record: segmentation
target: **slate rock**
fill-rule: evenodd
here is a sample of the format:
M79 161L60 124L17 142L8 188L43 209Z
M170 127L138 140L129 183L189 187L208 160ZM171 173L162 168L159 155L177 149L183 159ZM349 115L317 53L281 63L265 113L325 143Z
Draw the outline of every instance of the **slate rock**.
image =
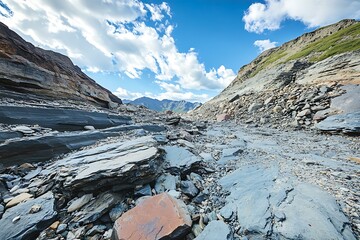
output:
M330 116L328 117L324 120L316 124L315 127L320 130L328 132L342 132L348 134L360 134L360 112L354 112L352 113L342 114Z
M113 239L117 240L124 239L130 240L139 239L180 239L186 235L190 230L192 223L191 218L187 210L186 206L182 201L175 199L165 192L161 194L147 198L138 205L125 213L115 222L113 229Z
M51 191L35 199L29 200L26 202L21 203L9 209L7 209L0 220L0 235L2 239L22 239L20 240L35 239L40 232L52 224L54 220L57 216L57 213L54 209L54 205L55 199ZM29 214L29 209L34 205L41 205L41 210L35 213ZM20 217L16 222L11 221L16 217Z
M89 202L93 197L93 194L86 194L78 198L71 202L69 207L67 208L67 212L70 213L75 211L79 209Z
M101 129L126 124L130 124L131 118L127 116L123 116L103 113L99 112L90 112L82 110L65 109L55 108L17 107L19 106L0 106L0 122L6 124L22 124L35 125L37 124L43 127L49 128L60 131L70 131L83 130L85 126L90 125L98 129Z
M195 239L196 240L229 240L233 239L230 229L228 225L222 221L218 220L220 221L211 221L204 229Z
M123 197L119 194L106 192L101 194L87 204L78 211L77 217L72 219L72 222L78 224L83 225L94 222L95 221L100 218L107 212L114 207L117 203L122 201Z
M263 107L263 104L261 103L253 103L249 106L248 111L250 113L254 112L256 111Z
M192 198L196 196L199 192L199 191L196 187L192 181L181 181L180 187L182 192L186 195Z
M155 186L155 190L157 194L165 192L172 190L176 190L177 185L179 185L180 181L179 177L169 174L164 174L162 175L156 179Z
M15 138L19 138L23 136L22 135L20 132L4 131L0 131L0 144L9 139Z
M128 208L128 206L124 203L119 203L116 205L110 210L109 214L110 220L111 218L112 222L115 222Z
M145 185L139 188L135 189L134 194L135 197L150 196L152 195L151 186L148 184Z
M198 156L192 153L188 150L186 148L174 146L165 146L164 149L166 153L165 157L165 161L169 164L168 170L172 170L176 173L183 172L187 171L199 164L202 160L201 157Z
M18 195L13 198L6 204L6 208L9 208L14 206L20 203L21 202L25 201L32 198L34 196L28 193L22 193Z
M132 188L136 186L149 183L156 179L160 170L160 166L162 162L163 151L157 147L157 141L150 136L146 136L132 140L121 142L117 142L98 146L91 149L86 149L69 155L65 158L57 161L50 168L57 172L59 167L64 166L72 169L73 177L66 178L64 185L65 189L73 192L77 191L92 192L99 190L111 189L115 191Z

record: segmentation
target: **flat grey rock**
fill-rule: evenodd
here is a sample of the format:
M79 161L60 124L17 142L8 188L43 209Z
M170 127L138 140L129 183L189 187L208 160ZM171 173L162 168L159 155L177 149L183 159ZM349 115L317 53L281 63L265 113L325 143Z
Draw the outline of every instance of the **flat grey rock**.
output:
M118 126L100 130L92 131L73 132L61 133L53 133L38 137L20 138L0 144L0 163L7 167L17 164L46 161L65 153L78 149L82 147L91 145L97 142L98 140L107 138L117 136L122 132L137 129L145 129L149 131L159 132L165 130L165 127L154 125L132 125Z
M165 157L165 161L169 164L169 169L174 169L175 171L179 171L181 172L186 171L190 169L195 165L200 163L202 161L201 157L195 155L185 148L181 147L173 146L165 146L164 149L166 153Z
M315 125L316 128L323 131L334 132L342 132L348 134L360 134L360 111L356 112L344 114L333 115L328 117L324 120Z
M230 229L228 225L222 221L211 221L204 229L200 234L200 235L195 238L195 240L229 240L233 239Z
M164 174L162 175L156 179L155 186L155 190L157 194L164 192L167 192L171 190L176 190L177 186L180 182L180 178L177 176L176 176L169 174Z
M106 128L119 125L129 124L132 118L125 116L115 115L97 112L89 112L81 110L50 108L23 107L13 106L0 106L0 122L7 124L19 124L38 125L60 131L66 131L83 130L85 126L90 125L98 129Z
M58 167L64 166L71 169L71 177L66 178L64 185L65 190L76 191L93 192L99 190L103 191L110 188L116 191L132 188L138 185L142 185L150 182L156 179L162 163L162 159L163 151L157 147L157 141L149 136L123 142L117 142L98 146L91 149L86 149L69 155L65 158L57 161L49 168L57 171Z
M279 171L276 166L268 167L257 165L251 165L242 167L222 178L219 182L225 190L230 191L227 201L225 212L233 211L237 213L237 219L242 228L243 234L253 237L289 239L356 239L350 229L348 220L333 197L324 191L312 185L298 182L290 176L286 177L279 177Z
M52 192L49 192L35 199L26 201L6 210L3 216L0 220L0 233L1 239L19 239L24 240L31 239L35 239L39 233L53 223L58 213L54 209L54 204L55 200ZM40 211L33 213L29 213L29 211L33 205L40 205L41 207ZM16 221L12 220L16 218L20 219Z

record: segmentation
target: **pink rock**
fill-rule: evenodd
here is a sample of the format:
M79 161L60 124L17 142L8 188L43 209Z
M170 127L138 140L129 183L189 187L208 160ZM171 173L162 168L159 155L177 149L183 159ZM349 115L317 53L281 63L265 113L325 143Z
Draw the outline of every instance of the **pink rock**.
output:
M230 116L227 114L219 114L221 115L217 115L217 122L219 122L226 121L230 119Z
M125 213L119 218L116 221L113 228L113 239L118 240L134 240L140 239L147 240L164 239L162 238L171 239L178 239L185 236L190 230L192 223L191 218L187 210L186 206L183 202L172 197L168 193L163 193L144 200L138 205Z

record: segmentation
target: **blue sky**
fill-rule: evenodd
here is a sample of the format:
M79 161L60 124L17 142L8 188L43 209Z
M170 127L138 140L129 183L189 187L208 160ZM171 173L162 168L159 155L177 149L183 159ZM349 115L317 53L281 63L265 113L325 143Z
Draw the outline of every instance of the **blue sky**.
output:
M360 18L360 0L269 0L261 1L239 0L179 0L161 1L139 0L72 0L52 1L44 0L30 1L0 0L0 20L27 40L40 47L57 51L67 55L90 76L99 83L113 92L121 98L132 99L143 96L148 96L153 98L195 101L205 101L216 95L232 81L240 67L250 62L262 51L281 44L316 28L333 23L345 18Z

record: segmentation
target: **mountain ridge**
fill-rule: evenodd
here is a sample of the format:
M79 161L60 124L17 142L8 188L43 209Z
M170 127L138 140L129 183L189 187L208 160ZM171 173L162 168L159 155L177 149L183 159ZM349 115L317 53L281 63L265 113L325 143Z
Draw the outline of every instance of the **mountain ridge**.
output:
M3 95L9 94L15 96L10 92L26 93L31 94L39 98L54 99L69 99L81 102L85 101L95 105L108 108L122 103L120 99L114 95L108 90L98 84L84 73L83 73L79 67L73 64L69 57L53 51L39 48L21 38L19 35L0 22L0 77L1 81L0 88L3 89Z
M340 86L347 85L360 85L360 22L355 20L343 20L337 23L304 34L278 47L270 49L262 53L250 63L241 67L235 79L218 95L195 110L191 112L189 116L200 119L215 120L217 115L226 114L240 121L258 123L269 121L265 119L274 119L273 123L276 125L283 121L280 125L304 125L311 126L319 121L315 115L318 111L322 111L330 108L331 99L346 92ZM320 94L322 85L332 90L326 93L321 99L310 103L311 99L306 99L310 92L314 95ZM306 107L315 109L305 117L300 119L296 116ZM327 116L336 112L328 109ZM252 104L258 105L254 111ZM295 104L299 104L302 99L301 106ZM337 109L337 113L342 111Z
M160 112L162 112L168 110L179 113L184 113L194 109L202 105L198 102L191 103L193 102L188 102L184 100L178 101L166 99L160 100L147 97L142 97L134 100L123 100L125 104L126 103L134 105L141 105L153 110Z

